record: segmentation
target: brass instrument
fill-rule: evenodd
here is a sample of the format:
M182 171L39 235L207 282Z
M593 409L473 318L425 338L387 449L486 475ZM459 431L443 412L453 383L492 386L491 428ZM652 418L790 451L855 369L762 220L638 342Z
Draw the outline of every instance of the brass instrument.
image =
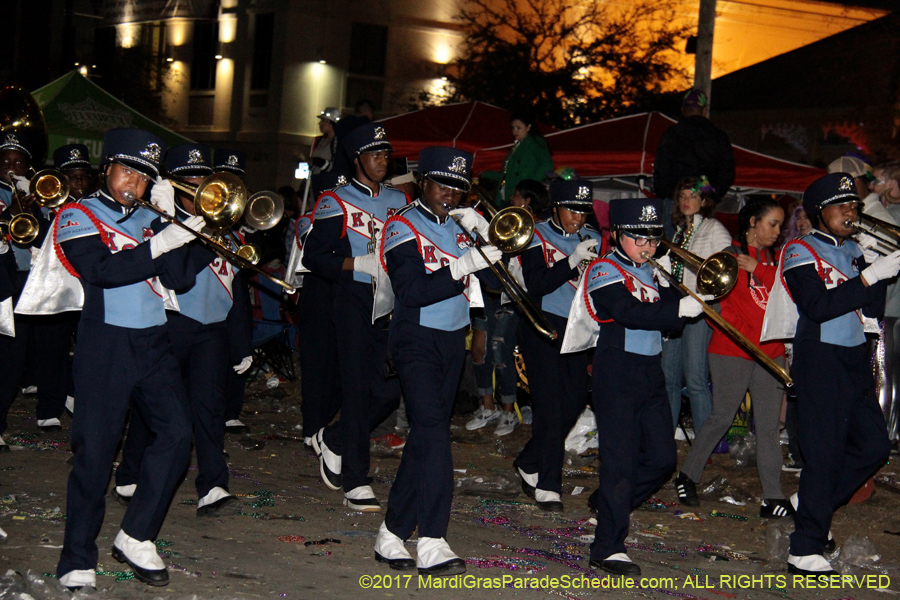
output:
M668 240L660 239L661 243L680 259L696 273L697 291L704 295L712 295L716 299L720 299L732 290L737 280L738 266L736 257L729 252L721 251L713 254L704 260Z
M239 178L229 173L220 172L207 177L197 187L181 181L172 181L173 187L195 194L194 200L195 212L213 227L229 227L239 219L246 202L246 190ZM188 231L218 254L243 268L251 269L282 287L288 294L296 291L294 287L258 267L245 255L241 254L243 246L235 252L213 237L192 230L176 218L149 202L138 198L130 191L123 194L127 200L152 211L170 223Z
M593 238L582 234L580 230L577 232L580 242L583 242ZM580 263L581 267L586 268L589 266L593 259L585 258ZM597 254L599 250L595 244L594 249L594 253Z
M884 255L900 250L900 242L891 239L877 231L876 228L880 228L887 231L891 235L900 239L900 227L888 222L860 212L858 216L859 220L857 223L850 220L845 221L844 225L849 228L854 229L859 233L865 233L876 239L878 243L888 248L887 251L873 246L872 250L879 254Z
M753 342L743 335L717 312L686 286L680 282L653 259L650 253L645 251L640 256L654 267L676 287L699 302L704 313L724 331L744 350L784 382L787 388L793 386L792 379L785 369L768 356ZM710 265L711 270L714 265Z
M30 180L29 193L41 207L52 209L57 208L64 204L69 195L69 185L68 178L60 171L53 169L46 169L39 172ZM39 221L29 212L24 210L21 197L15 181L13 171L8 171L7 175L12 185L12 200L17 206L14 210L11 203L10 210L13 215L8 221L0 221L0 226L5 226L13 242L22 245L29 245L36 239L39 233Z
M505 253L518 252L527 246L534 234L534 220L530 212L523 208L511 206L498 211L482 196L479 201L491 217L489 225L488 237L490 243ZM486 243L477 232L471 232L461 225L459 217L453 215L454 220L463 232L467 235L499 281L505 292L519 307L523 314L537 331L552 341L559 337L552 325L538 308L534 306L527 293L516 280L502 261L493 264L489 262L478 244ZM446 204L442 207L448 212L453 208Z

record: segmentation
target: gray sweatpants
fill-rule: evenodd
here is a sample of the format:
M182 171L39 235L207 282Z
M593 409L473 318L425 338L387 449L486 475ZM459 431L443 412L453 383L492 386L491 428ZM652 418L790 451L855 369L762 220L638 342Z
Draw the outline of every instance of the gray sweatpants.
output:
M764 499L783 499L780 480L783 459L779 443L779 423L783 394L780 382L763 366L756 361L737 357L708 354L713 393L713 412L702 426L680 471L695 483L700 483L706 462L717 444L727 432L743 400L746 390L750 392L757 444L757 466ZM784 358L776 358L776 362L783 366Z

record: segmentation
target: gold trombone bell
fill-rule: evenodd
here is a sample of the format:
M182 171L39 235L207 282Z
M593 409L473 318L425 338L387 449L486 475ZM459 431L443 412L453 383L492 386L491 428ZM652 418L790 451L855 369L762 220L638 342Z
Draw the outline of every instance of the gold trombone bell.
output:
M722 251L713 254L705 260L683 249L670 241L663 239L661 243L693 270L696 274L698 293L702 295L711 295L716 299L720 299L730 292L737 280L738 270L737 258L731 253Z

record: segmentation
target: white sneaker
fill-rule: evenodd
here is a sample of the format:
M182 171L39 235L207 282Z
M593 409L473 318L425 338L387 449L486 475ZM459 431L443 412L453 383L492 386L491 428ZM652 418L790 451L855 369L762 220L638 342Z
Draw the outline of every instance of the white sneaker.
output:
M417 545L417 565L419 574L439 576L454 575L464 573L466 569L465 562L452 551L444 538L435 538L419 537Z
M474 417L470 421L466 423L465 428L470 431L479 429L499 419L500 419L502 411L495 409L488 409L482 406L476 412Z
M96 588L96 573L94 569L87 569L83 570L74 570L67 573L59 578L60 584L68 588L73 589L85 587L92 587Z
M502 414L499 419L497 427L494 433L495 436L504 436L514 431L519 425L519 421L515 412L510 412L502 411Z
M385 523L383 521L378 532L374 546L375 556L377 562L387 563L392 569L399 570L406 570L415 568L415 562L405 547L403 540L388 530Z

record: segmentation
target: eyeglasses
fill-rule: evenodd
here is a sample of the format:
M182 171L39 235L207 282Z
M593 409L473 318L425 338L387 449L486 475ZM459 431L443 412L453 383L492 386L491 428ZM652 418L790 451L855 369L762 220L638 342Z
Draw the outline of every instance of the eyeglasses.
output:
M648 246L654 247L658 247L660 244L660 239L654 238L648 238L625 233L626 236L634 241L635 246L640 248Z

